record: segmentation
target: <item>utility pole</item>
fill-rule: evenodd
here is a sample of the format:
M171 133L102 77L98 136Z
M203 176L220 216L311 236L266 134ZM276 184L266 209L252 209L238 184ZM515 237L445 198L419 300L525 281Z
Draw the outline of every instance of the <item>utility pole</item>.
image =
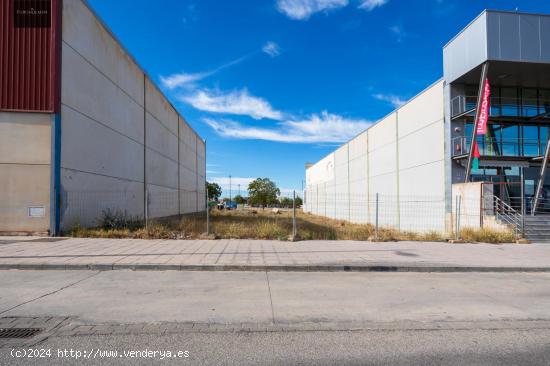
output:
M238 195L240 196L241 195L240 184L238 184Z
M229 201L231 205L232 198L232 194L231 189L232 189L231 182L232 184L231 178L232 178L230 174L229 177Z

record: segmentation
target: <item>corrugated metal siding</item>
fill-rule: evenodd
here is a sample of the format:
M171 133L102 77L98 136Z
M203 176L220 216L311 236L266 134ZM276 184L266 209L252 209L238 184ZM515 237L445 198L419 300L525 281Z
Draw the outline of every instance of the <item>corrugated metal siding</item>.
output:
M41 27L28 21L22 26L16 27L15 22L14 8L16 0L0 0L0 110L21 111L54 112L57 108L59 91L58 72L60 24L59 11L62 0L53 0L47 1L50 5L51 23L49 27ZM31 0L26 3L37 4L42 0Z

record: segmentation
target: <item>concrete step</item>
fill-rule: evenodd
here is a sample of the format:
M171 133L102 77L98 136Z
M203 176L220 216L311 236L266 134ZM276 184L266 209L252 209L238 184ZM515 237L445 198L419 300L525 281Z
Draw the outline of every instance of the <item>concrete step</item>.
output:
M550 242L550 238L547 236L529 235L527 235L526 233L525 238L531 241L544 242Z
M526 224L525 227L527 229L533 230L550 231L550 225L530 225Z
M546 216L536 216L526 215L525 217L525 221L537 221L550 222L550 217Z

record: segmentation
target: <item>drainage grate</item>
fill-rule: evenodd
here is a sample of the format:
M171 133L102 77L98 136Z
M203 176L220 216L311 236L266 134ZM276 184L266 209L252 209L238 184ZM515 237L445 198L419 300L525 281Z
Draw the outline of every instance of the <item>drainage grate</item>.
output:
M36 328L0 328L0 339L5 338L28 338L32 337L43 330Z

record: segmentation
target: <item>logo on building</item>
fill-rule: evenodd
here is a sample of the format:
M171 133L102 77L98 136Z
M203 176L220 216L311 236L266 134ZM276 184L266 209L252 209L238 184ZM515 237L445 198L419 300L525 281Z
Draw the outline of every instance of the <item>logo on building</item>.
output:
M49 28L51 25L51 0L14 0L13 6L14 26L17 28Z

